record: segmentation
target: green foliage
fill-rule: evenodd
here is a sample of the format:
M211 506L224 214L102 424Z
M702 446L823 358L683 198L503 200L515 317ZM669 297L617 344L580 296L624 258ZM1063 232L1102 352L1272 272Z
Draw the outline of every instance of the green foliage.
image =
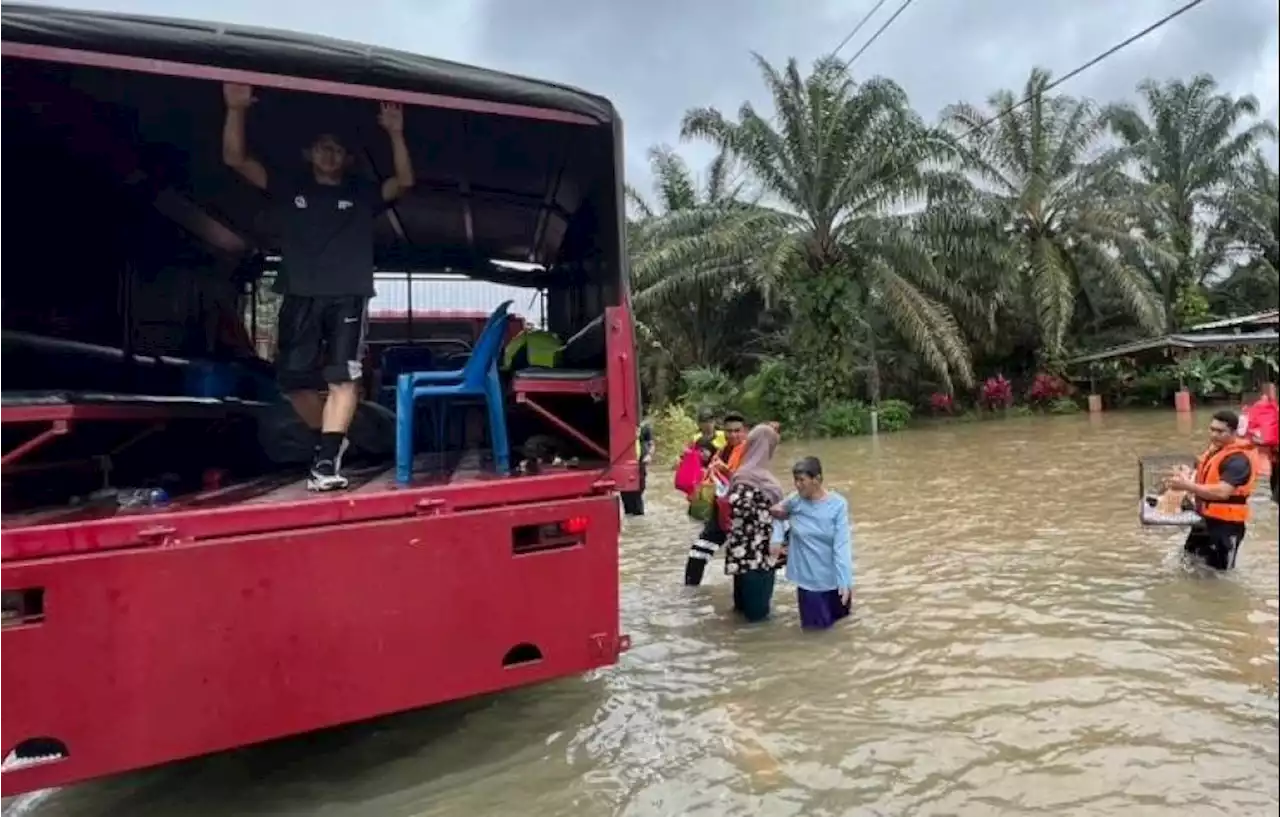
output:
M807 429L817 411L818 395L814 367L801 365L796 361L785 358L773 357L764 360L755 374L746 379L742 395L741 408L752 421L775 420L792 429Z
M694 417L684 406L672 403L651 418L653 434L655 442L655 460L660 466L670 467L675 465L688 443L698 432L697 424Z
M1221 354L1190 356L1179 361L1173 368L1174 377L1189 390L1202 397L1208 397L1222 395L1239 395L1243 390L1243 379L1238 360Z
M1081 412L1081 406L1074 398L1068 397L1060 397L1050 402L1047 406L1048 413L1055 415L1067 415Z
M895 399L881 401L879 406L878 417L878 427L881 432L893 432L905 429L910 422L913 412L912 406L904 401Z
M1209 302L1202 287L1192 282L1186 282L1180 289L1174 305L1174 310L1178 327L1184 328L1208 321L1212 315Z
M1152 407L1172 404L1173 394L1179 389L1179 382L1172 368L1166 366L1157 368L1135 377L1127 386L1118 392L1121 405Z
M862 435L870 431L870 411L864 404L858 401L837 401L824 406L818 413L814 421L814 430L821 437L841 437Z
M1225 93L1207 76L1139 84L1137 106L1109 105L1048 91L1049 74L1033 69L1022 88L995 92L983 105L955 104L935 128L915 112L901 86L880 76L856 83L839 60L821 58L805 73L794 59L776 67L756 57L768 110L745 104L729 117L714 108L692 108L681 121L682 137L702 140L717 148L716 159L698 175L665 145L649 153L655 181L651 202L629 190L628 244L645 392L653 402L742 409L753 420L776 419L798 433L853 433L857 405L881 405L880 429L897 427L888 397L922 406L932 392L954 395L958 411L968 402L975 371L1000 372L1023 387L1037 371L1067 376L1070 357L1210 319L1271 308L1280 298L1280 210L1276 169L1265 153L1277 125L1260 118L1257 100ZM1245 369L1276 369L1246 350L1235 367L1220 363L1094 367L1098 386L1114 405L1168 405L1181 379L1203 396L1221 396L1248 384ZM1037 403L1047 411L1067 411L1048 394Z
M683 370L681 374L684 402L696 410L708 409L721 413L735 407L740 395L738 384L726 373L717 367L699 367Z
M1274 347L1267 348L1247 348L1240 353L1239 362L1242 373L1249 375L1260 375L1265 378L1273 380L1280 371L1280 360Z

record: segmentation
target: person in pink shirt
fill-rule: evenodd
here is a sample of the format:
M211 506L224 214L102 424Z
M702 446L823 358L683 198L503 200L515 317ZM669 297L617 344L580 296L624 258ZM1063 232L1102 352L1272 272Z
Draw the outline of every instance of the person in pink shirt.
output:
M1280 463L1277 458L1280 453L1280 404L1277 400L1277 389L1274 383L1264 384L1261 397L1243 410L1240 434L1246 437L1254 444L1262 458L1266 460L1270 467L1270 486L1273 501L1280 502Z

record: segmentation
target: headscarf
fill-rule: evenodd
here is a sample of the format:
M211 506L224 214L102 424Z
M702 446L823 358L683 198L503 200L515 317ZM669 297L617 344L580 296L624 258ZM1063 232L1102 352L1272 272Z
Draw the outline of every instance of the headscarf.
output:
M747 485L764 493L773 504L782 500L783 494L782 486L770 471L769 466L780 439L778 432L769 424L759 424L752 428L741 448L743 452L740 463L731 480L730 486Z

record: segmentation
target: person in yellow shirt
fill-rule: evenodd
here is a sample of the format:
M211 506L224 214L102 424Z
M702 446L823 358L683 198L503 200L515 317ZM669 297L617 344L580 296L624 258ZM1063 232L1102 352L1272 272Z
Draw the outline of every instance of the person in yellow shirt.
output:
M725 431L717 428L717 417L714 411L705 408L699 411L697 420L699 431L692 437L691 444L702 452L702 462L704 467L710 465L715 455L726 447L727 443Z

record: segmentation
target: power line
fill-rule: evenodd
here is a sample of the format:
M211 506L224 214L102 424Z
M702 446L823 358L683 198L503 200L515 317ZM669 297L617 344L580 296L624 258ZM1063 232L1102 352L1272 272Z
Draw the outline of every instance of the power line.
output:
M1184 5L1069 72L1054 80L1038 91L1029 95L1008 108L970 128L961 138L966 138L994 123L1013 111L1030 103L1036 98L1053 90L1060 85L1086 71L1147 36L1189 11L1202 4L1206 0L1191 0Z
M878 0L871 10L864 15L854 27L829 54L834 58L865 25L888 0Z
M904 0L892 15L880 27L856 53L845 63L844 68L847 70L857 58L861 56L907 8L911 5L914 0ZM878 4L875 8L879 8Z

